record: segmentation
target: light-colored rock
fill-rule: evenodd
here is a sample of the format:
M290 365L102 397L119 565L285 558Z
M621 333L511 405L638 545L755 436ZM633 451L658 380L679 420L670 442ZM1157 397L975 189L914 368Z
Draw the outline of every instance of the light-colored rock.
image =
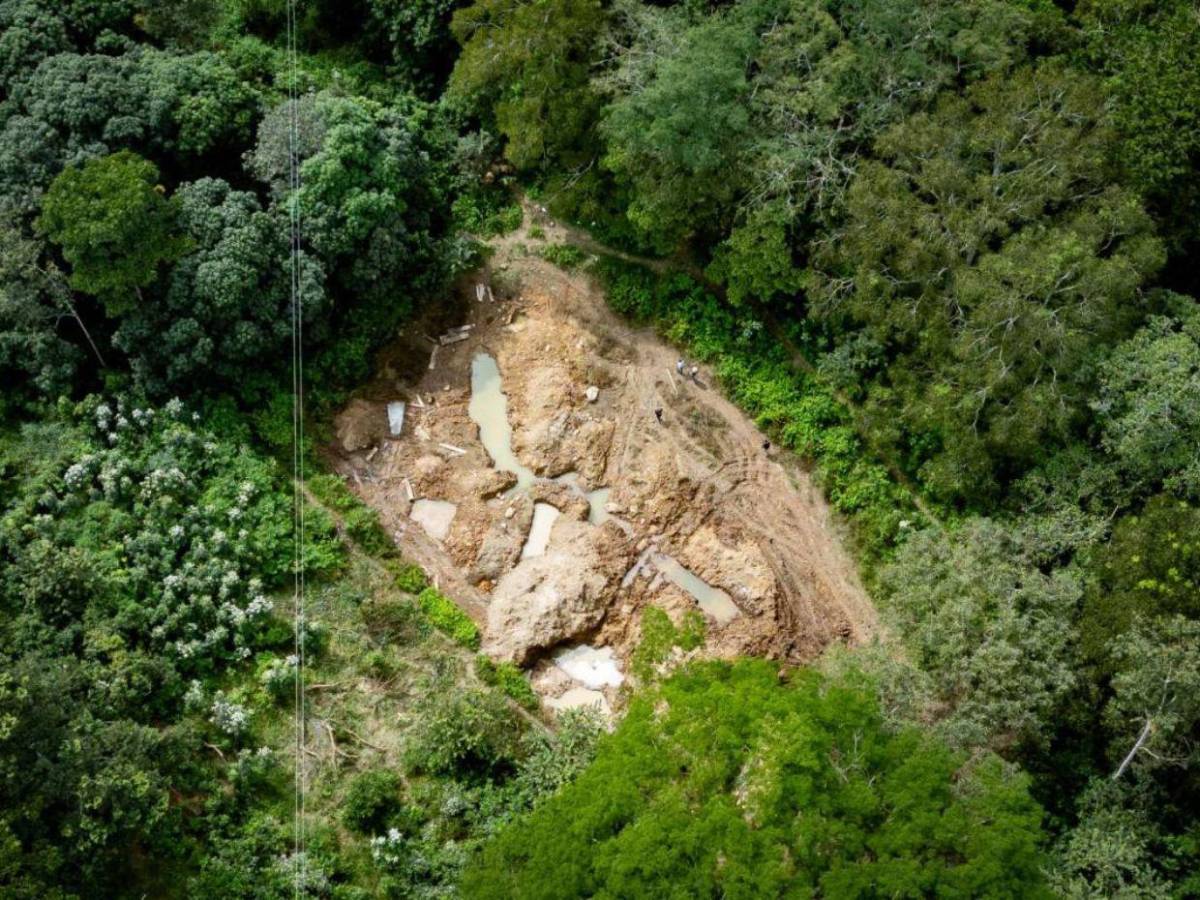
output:
M401 401L393 401L388 403L387 410L390 434L394 437L398 436L402 433L405 416L406 406L405 402Z
M589 403L594 403L598 400L599 394L599 388L593 385L594 386L588 386L585 391L585 397Z
M448 534L458 508L455 504L444 501L425 499L419 499L412 505L411 518L420 524L425 532L432 538L439 541L444 540Z
M722 540L710 526L704 525L689 536L681 552L676 555L679 561L697 576L709 584L724 589L738 598L739 605L756 614L764 612L770 605L776 590L776 579L770 564L756 544L745 542L732 546Z
M524 559L514 568L501 577L495 588L489 610L483 651L495 659L524 664L538 652L581 637L601 623L614 593L622 560L617 554L603 550L607 541L595 539L595 530L584 522L562 520L555 530L555 539L543 555Z

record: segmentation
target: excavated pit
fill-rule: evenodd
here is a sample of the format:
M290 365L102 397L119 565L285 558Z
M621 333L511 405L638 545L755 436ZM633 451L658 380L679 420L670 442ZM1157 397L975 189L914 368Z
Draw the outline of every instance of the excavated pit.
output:
M552 710L592 704L619 709L630 654L639 640L642 611L653 604L676 620L699 608L709 624L705 654L723 657L746 653L807 662L833 641L864 641L876 630L874 613L820 495L794 460L769 458L761 449L762 435L710 386L711 376L684 384L673 375L677 351L614 317L586 275L569 274L518 250L524 230L498 243L491 265L463 287L457 301L467 320L449 332L426 323L414 327L382 355L378 374L338 416L330 458L364 500L376 509L405 556L423 565L482 627L484 653L531 668L531 681Z

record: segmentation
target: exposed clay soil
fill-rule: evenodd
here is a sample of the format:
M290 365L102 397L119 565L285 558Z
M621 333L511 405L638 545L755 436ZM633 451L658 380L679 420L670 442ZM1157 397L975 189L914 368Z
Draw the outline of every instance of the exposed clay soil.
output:
M434 324L415 327L382 356L379 376L338 416L331 458L362 498L377 510L405 556L420 563L484 628L484 652L539 669L534 685L553 695L580 688L548 671L547 655L566 644L611 645L623 661L638 640L640 611L652 603L677 619L697 603L657 572L650 559L655 551L672 556L709 584L726 591L741 612L725 626L709 621L708 655L754 654L806 662L832 642L863 642L876 628L876 616L821 494L793 458L763 452L763 435L716 389L710 372L702 370L696 383L675 376L676 351L647 330L632 329L609 311L598 288L586 274L567 273L527 251L543 245L528 237L529 214L523 229L494 243L497 252L442 314L473 325L466 340L433 350ZM527 492L514 491L515 477L495 469L469 413L472 359L483 352L498 361L517 458L540 477ZM444 541L434 540L411 517L411 498L449 501L458 507ZM520 559L536 501L559 508L545 555ZM588 502L579 489L550 480L575 471L582 491L611 487L608 522L588 524ZM400 437L389 436L386 403L406 400L407 416ZM476 300L477 283L491 284L495 300ZM584 395L589 385L600 389L595 403ZM554 240L553 224L540 223Z

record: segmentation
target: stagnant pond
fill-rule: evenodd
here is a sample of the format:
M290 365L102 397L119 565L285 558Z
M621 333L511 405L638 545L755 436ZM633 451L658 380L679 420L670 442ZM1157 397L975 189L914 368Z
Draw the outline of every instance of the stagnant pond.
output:
M512 430L507 413L507 399L502 390L500 373L495 359L488 354L480 353L473 358L471 376L471 397L468 407L468 415L479 427L481 441L497 469L510 472L517 477L517 490L527 489L536 479L535 474L518 460L512 449Z

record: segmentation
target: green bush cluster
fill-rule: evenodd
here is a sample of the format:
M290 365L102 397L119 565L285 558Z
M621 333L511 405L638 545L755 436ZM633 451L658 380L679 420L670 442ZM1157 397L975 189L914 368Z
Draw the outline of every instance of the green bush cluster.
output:
M539 698L520 668L510 662L496 662L484 655L478 655L476 659L475 668L477 676L487 684L498 688L524 708L535 712L541 704Z
M349 488L342 477L331 473L323 473L310 477L306 482L307 486L318 499L341 515L347 533L351 539L370 555L387 556L396 554L394 543L381 525L378 512L365 504Z
M399 775L393 771L382 769L365 771L351 781L342 802L342 819L347 827L362 834L376 834L385 830L393 816L400 810L402 783Z
M476 651L480 644L480 633L474 622L450 599L433 587L427 587L417 596L417 603L432 625L463 646Z
M632 668L635 675L644 683L653 680L655 668L667 660L675 647L689 651L704 645L706 635L706 623L702 614L695 610L686 613L680 625L676 626L664 610L657 607L647 607L642 614L640 625L640 639L632 658Z
M461 231L481 239L485 239L509 233L519 228L523 220L523 209L507 191L497 189L490 191L476 191L462 194L453 202L452 213L456 226Z
M359 609L362 618L372 636L380 640L401 643L409 643L419 639L428 633L429 623L418 607L409 600L396 597L376 596L361 605Z
M539 249L539 255L546 260L566 270L572 270L580 267L587 259L586 253L577 246L572 244L551 244Z
M430 585L422 567L412 563L404 563L396 571L396 584L401 590L411 594L418 594Z

